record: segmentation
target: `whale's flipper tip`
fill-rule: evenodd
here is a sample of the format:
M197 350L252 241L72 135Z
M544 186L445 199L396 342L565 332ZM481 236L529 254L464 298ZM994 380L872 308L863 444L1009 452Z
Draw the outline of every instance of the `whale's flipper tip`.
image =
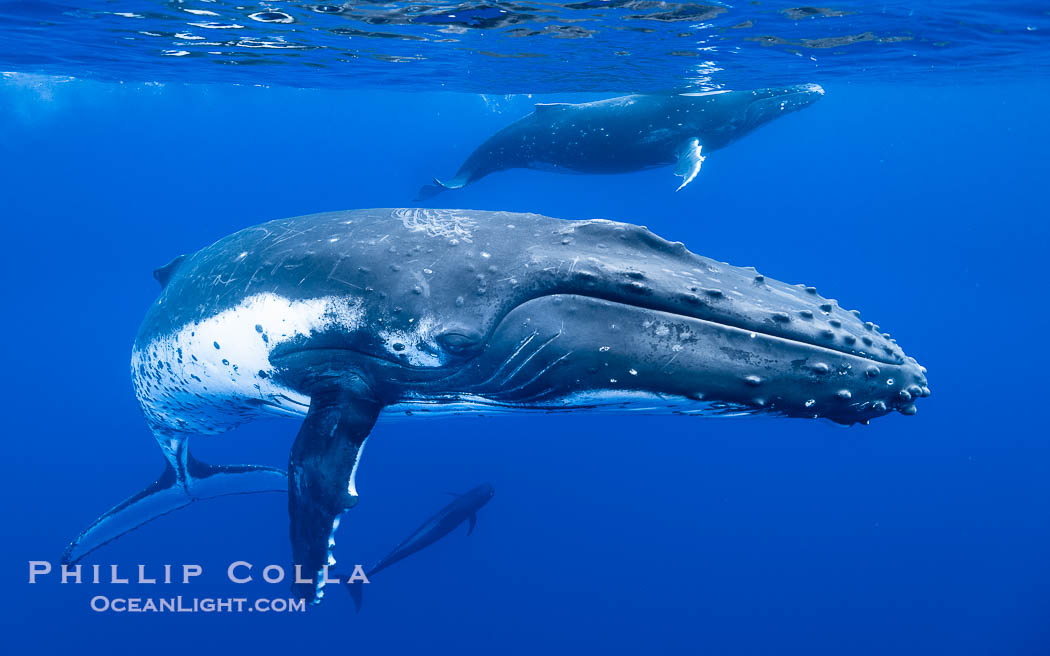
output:
M147 488L103 514L69 544L62 557L61 563L73 564L102 546L162 516L187 506L196 500L228 495L287 490L286 473L278 469L246 465L236 466L212 466L195 460L186 453L184 476L178 476L169 462L160 478Z
M675 175L682 177L683 181L676 191L679 191L693 181L699 172L702 164L706 158L701 154L702 146L697 138L693 138L686 143L679 151L677 163L675 170Z

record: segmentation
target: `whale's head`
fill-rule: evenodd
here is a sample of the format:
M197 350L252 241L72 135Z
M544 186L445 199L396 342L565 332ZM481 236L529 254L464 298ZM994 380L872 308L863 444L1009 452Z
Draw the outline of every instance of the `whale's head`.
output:
M494 488L491 484L486 482L481 484L470 490L465 495L470 501L472 505L479 507L488 502L494 495Z
M792 86L762 89L743 92L743 100L746 104L746 119L751 129L774 119L784 114L800 110L813 104L822 98L826 92L820 85L811 83Z
M741 91L710 92L698 94L683 94L699 136L706 149L711 150L722 147L781 116L804 109L821 99L825 92L820 85L811 83L790 86Z
M369 273L345 282L367 290L366 313L355 332L326 344L337 349L317 355L317 366L327 372L352 368L366 378L384 404L416 412L488 408L563 410L587 408L635 408L688 413L770 413L792 417L825 418L843 424L862 423L893 411L914 414L916 399L928 395L926 372L877 326L807 286L785 284L756 272L701 257L638 226L606 221L561 221L535 215L451 210L396 210L409 227L424 224L431 233L405 235L387 225L371 233L358 226L362 242L375 242L377 251L345 254ZM318 337L310 348L325 348L325 339ZM353 361L342 366L338 349Z

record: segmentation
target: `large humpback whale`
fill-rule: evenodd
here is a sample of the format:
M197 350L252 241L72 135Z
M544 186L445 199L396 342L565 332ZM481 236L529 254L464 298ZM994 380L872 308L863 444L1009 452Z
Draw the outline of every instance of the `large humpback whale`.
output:
M675 174L683 178L679 191L695 178L707 153L720 149L776 118L808 106L824 95L823 89L814 83L794 86L746 91L725 91L673 94L630 95L581 104L555 103L537 104L532 113L501 130L481 144L467 159L453 178L422 187L416 200L425 200L447 189L458 189L495 172L515 168L525 168L583 173L622 173L675 164Z
M465 210L379 209L326 213L274 221L244 229L154 272L164 287L144 318L131 353L131 376L140 405L166 461L164 473L153 485L107 512L70 544L63 562L76 562L90 551L152 519L205 497L287 489L293 558L311 583L297 587L302 596L319 600L340 515L358 502L355 474L365 442L381 414L629 408L692 414L770 413L787 417L824 418L843 424L863 423L894 410L913 414L915 398L927 395L925 371L875 326L807 287L790 285L695 254L640 227L602 220L566 221L530 214ZM190 435L217 434L270 412L304 418L290 451L288 473L267 467L208 465L191 457Z

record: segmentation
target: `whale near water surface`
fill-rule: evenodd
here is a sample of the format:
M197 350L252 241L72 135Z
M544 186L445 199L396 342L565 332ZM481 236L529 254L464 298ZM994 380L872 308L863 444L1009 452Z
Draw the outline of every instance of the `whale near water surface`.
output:
M462 188L498 171L523 168L569 173L600 174L625 173L674 164L674 174L682 178L678 191L695 179L708 154L725 147L773 120L812 105L824 95L824 89L815 83L791 86L741 91L722 90L692 93L635 94L584 103L539 103L533 112L494 134L472 152L451 179L437 179L420 189L417 201L426 200L446 190Z

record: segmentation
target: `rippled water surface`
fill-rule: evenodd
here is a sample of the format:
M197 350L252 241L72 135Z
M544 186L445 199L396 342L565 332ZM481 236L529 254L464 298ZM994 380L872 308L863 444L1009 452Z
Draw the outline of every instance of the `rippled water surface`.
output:
M578 2L354 2L323 4L296 2L239 3L214 0L160 2L128 1L93 2L77 5L35 1L0 3L0 67L10 70L122 80L230 81L316 87L391 86L495 93L581 91L642 91L675 88L745 87L806 79L820 81L842 77L885 81L975 78L992 75L1020 76L1049 65L1050 4L1043 2L985 2L936 0L928 2L839 2L823 8L784 2L670 2L659 0L585 0Z

